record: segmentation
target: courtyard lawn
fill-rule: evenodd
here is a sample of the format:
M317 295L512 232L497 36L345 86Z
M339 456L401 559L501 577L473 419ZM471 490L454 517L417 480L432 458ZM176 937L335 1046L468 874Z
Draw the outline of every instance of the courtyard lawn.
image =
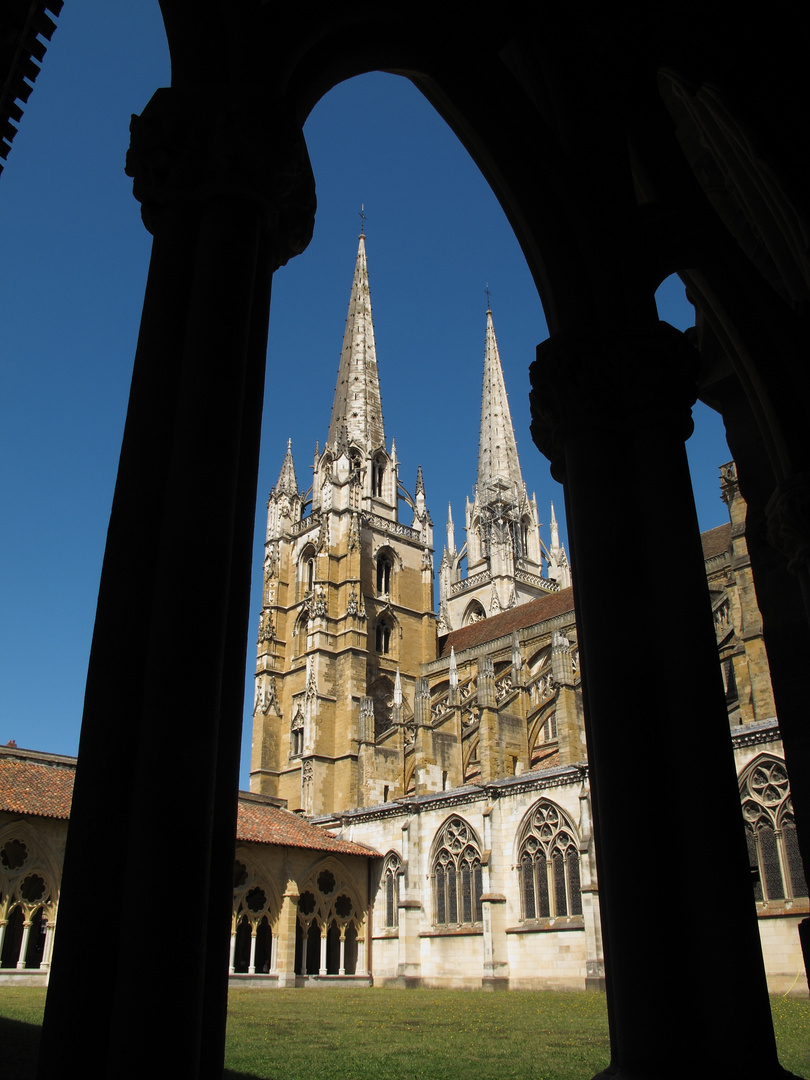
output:
M233 990L230 995L226 1079L244 1080L444 1080L588 1080L609 1061L604 995L594 994L320 989L272 991ZM0 1074L4 1080L34 1080L34 1061L45 990L1 987L0 992ZM803 999L771 999L782 1065L797 1074L810 1079L810 1001Z

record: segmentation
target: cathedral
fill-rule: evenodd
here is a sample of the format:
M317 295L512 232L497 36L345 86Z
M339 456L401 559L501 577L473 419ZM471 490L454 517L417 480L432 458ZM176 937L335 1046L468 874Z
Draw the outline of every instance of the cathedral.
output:
M537 504L523 481L491 312L487 313L477 481L465 509L466 541L458 545L451 510L438 573L438 615L434 615L432 526L421 469L412 494L402 484L394 440L385 436L364 237L360 236L329 431L322 449L315 446L312 490L300 491L290 444L269 499L254 711L251 790L277 800L348 842L369 846L381 857L373 864L366 922L358 927L376 984L585 988L603 986L604 966L571 570L551 507L549 544L540 537ZM731 522L702 536L721 669L771 989L805 987L796 926L808 906L759 617L745 541L745 509L732 463L722 469L722 492ZM304 939L330 933L312 901L308 912L298 909L299 977L328 971ZM616 650L616 706L621 709L621 681L632 668L633 643L618 638L604 647ZM672 739L687 763L693 736L686 718ZM640 790L656 781L641 747L627 749L638 756Z
M477 480L465 509L465 541L459 544L450 510L438 573L438 604L434 600L434 542L421 468L412 493L402 484L395 442L385 434L365 248L360 236L329 432L314 454L312 488L300 489L290 442L269 500L257 654L250 792L239 793L230 948L231 981L262 988L331 984L524 989L602 989L606 982L572 572L551 506L549 544L540 535L537 502L523 481L491 311L487 312ZM768 986L773 993L807 992L796 925L810 910L745 533L746 510L733 462L721 469L721 489L730 521L701 537ZM7 746L0 749L0 983L35 983L47 980L57 923L66 828L71 809L75 760ZM685 769L699 768L701 733L690 726L689 674L682 678L683 723L669 733L672 757ZM622 683L633 676L634 644L617 598L616 637L603 646L615 654L615 709L623 709ZM664 812L656 800L656 769L642 746L629 746L639 815ZM661 695L675 692L662 655ZM683 806L685 838L696 808Z

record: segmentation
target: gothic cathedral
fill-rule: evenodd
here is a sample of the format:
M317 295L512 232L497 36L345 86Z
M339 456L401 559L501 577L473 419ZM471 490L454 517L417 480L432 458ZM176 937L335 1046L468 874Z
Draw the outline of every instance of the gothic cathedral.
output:
M339 839L373 853L367 916L355 929L376 984L584 988L604 986L604 966L572 576L552 507L549 545L540 538L537 504L523 482L491 312L487 312L477 483L465 511L466 541L458 546L451 510L438 572L438 615L433 612L433 531L420 468L411 494L401 481L396 446L384 429L364 235L360 238L329 431L323 449L315 446L312 488L300 491L290 443L269 501L255 694L251 781L254 797L281 801ZM752 865L760 868L757 902L771 990L791 986L799 960L795 924L808 905L789 807L790 798L744 534L744 508L732 463L723 469L722 490L732 521L703 535L704 555ZM328 973L328 916L330 895L315 882L298 899L294 968L301 978ZM778 791L779 807L769 805L766 792Z

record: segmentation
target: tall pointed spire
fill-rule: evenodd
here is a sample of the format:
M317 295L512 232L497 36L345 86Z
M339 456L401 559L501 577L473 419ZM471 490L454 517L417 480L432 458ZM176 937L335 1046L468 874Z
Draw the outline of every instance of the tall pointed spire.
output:
M496 498L498 489L502 489L508 502L522 495L524 487L500 358L493 323L491 310L487 310L486 337L478 464L477 493L480 502L487 503Z
M330 446L345 439L358 444L368 451L384 445L385 440L365 246L365 236L361 232L347 317L328 438Z
M274 490L277 495L284 493L292 497L298 496L298 488L291 448L291 439L288 439L287 449L282 465L278 481Z

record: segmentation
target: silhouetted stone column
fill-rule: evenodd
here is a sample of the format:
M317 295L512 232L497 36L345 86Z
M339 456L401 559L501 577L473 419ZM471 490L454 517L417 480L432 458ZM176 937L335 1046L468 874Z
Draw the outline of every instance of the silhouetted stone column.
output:
M307 245L312 226L314 191L303 137L278 103L243 88L223 87L215 91L159 90L133 124L128 169L154 241L96 617L39 1072L122 1078L150 1075L158 1051L161 1073L175 1077L220 1077L223 1063L238 776L252 543L270 289L273 270ZM173 946L165 949L171 910L179 914ZM179 973L182 986L157 978L162 967ZM115 918L100 923L105 896L114 904Z
M684 441L690 432L698 358L681 334L661 322L625 335L561 334L539 346L532 370L532 435L565 487L585 703L614 1069L618 1077L732 1076L739 1078L774 1076L778 1070L723 693ZM606 561L612 526L620 516L623 540L632 544L633 572L617 582ZM695 734L695 750L688 760L673 751L673 737L686 725ZM633 645L625 652L615 649L619 602ZM675 655L679 671L661 670Z

